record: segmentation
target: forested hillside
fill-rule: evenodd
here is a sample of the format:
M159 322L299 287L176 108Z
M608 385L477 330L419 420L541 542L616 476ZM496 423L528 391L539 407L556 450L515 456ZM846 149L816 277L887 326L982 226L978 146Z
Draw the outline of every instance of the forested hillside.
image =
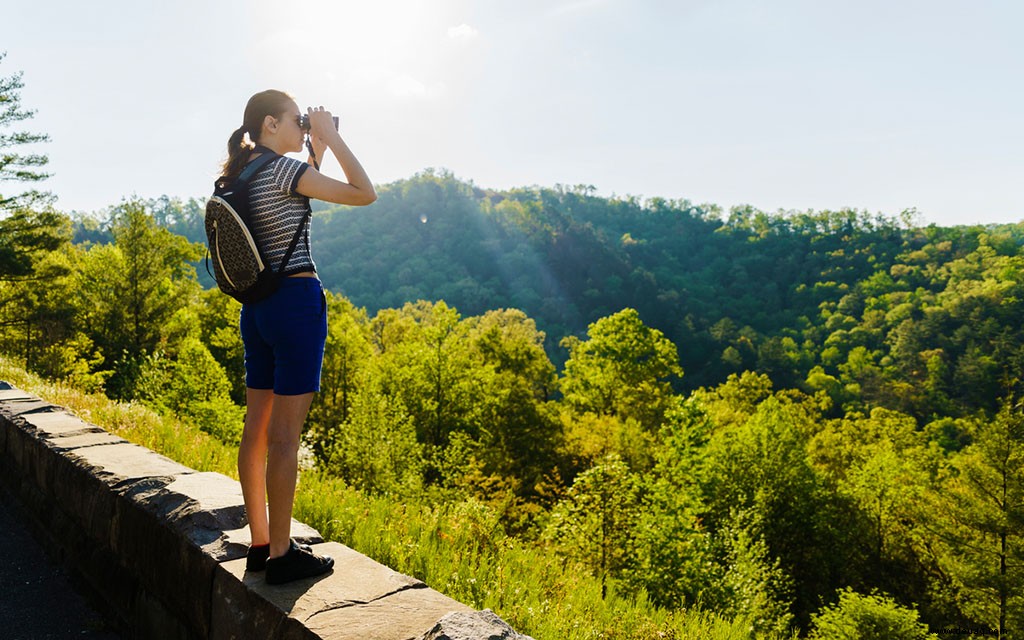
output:
M590 187L487 191L443 173L429 172L383 187L378 202L370 208L320 207L314 223L314 254L325 286L371 314L418 300L443 301L466 316L509 307L524 311L545 334L547 355L561 367L569 353L559 342L567 336L582 337L590 323L625 308L637 309L644 323L659 330L677 346L685 376L672 382L681 393L723 382L731 373L764 372L781 388L827 389L838 406L878 405L905 410L920 420L996 409L996 400L1014 387L1022 362L1020 253L1024 240L1024 224L942 228L915 226L914 211L893 218L853 211L763 213L746 207L724 212L714 206L656 199L596 197ZM145 204L160 226L202 243L201 202L163 199ZM76 222L75 241L110 241L108 225L94 218Z
M773 213L631 198L601 198L587 188L486 191L442 173L428 172L378 189L380 200L366 209L320 209L314 221L314 256L330 294L330 329L322 385L304 438L319 473L362 495L402 507L404 515L450 513L462 573L433 586L497 611L537 638L690 637L694 611L737 637L843 637L843 629L885 628L890 638L922 638L951 629L1016 632L1024 623L1024 413L1018 401L1024 357L1021 323L1024 226L941 228L851 211ZM232 445L241 426L242 370L236 302L202 285L200 202L128 200L97 216L72 218L50 207L24 208L4 218L4 272L0 282L0 350L33 372L178 416ZM433 576L430 560L410 546L411 571ZM540 570L506 560L512 549L533 556ZM440 525L434 545L451 541Z
M595 197L590 188L524 189L507 192L487 192L443 174L427 173L385 188L374 208L330 211L318 221L316 254L325 284L371 312L417 300L444 300L468 316L499 308L520 308L546 332L548 354L558 363L568 355L556 345L564 335L582 336L588 324L628 306L677 345L686 376L676 388L683 391L723 382L729 374L751 370L767 373L778 387L829 387L838 403L863 402L907 410L920 419L983 408L991 411L1020 367L1021 282L1019 269L1024 225L962 228L915 227L912 211L894 219L852 211L769 214L745 208L724 212L686 202Z

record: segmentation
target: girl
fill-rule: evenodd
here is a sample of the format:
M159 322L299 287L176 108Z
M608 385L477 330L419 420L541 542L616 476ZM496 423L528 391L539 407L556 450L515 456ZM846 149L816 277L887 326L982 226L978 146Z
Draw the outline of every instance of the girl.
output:
M252 542L247 555L247 570L266 570L267 583L278 584L329 572L334 559L314 554L308 546L295 544L289 536L296 481L299 439L314 393L318 391L327 330L326 299L311 256L308 227L282 272L281 287L267 299L241 307L240 326L245 353L247 411L237 460ZM347 205L368 205L376 200L376 193L366 173L335 127L331 113L322 108L307 110L308 131L295 101L285 92L270 90L253 95L246 105L242 125L230 136L222 175L234 179L248 162L266 152L278 155L249 181L249 191L252 231L271 269L278 272L289 244L308 212L310 198ZM329 148L343 169L347 183L322 175L314 164ZM283 156L287 152L301 152L308 132L313 152L308 163Z

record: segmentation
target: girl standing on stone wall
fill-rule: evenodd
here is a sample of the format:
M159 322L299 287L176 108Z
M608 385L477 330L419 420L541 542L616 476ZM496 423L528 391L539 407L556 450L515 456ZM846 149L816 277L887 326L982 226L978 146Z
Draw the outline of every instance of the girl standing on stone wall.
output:
M283 271L282 285L270 298L241 307L240 328L245 350L246 386L246 415L237 464L252 541L247 556L247 571L266 570L267 583L278 584L330 572L334 561L290 540L290 527L296 482L299 439L314 393L318 391L327 330L326 299L310 252L308 227ZM229 179L238 175L247 163L265 152L279 155L251 179L249 197L254 237L274 272L279 269L288 245L309 209L309 198L350 205L368 205L376 200L376 193L366 173L340 135L329 111L308 108L308 129L304 128L303 116L294 100L286 93L270 89L256 94L247 102L242 125L230 136L222 174ZM325 176L314 166L328 148L343 168L348 183ZM301 152L308 132L313 152L308 163L283 156L290 152Z

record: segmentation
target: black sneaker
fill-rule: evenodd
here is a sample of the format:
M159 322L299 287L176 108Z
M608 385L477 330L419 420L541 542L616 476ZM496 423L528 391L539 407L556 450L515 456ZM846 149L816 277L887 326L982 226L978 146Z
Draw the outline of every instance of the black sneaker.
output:
M264 570L270 553L270 544L256 546L250 546L246 555L246 571L258 572ZM296 544L301 549L305 551L312 551L309 545L295 543L293 540L291 544Z
M266 562L266 580L268 584L282 584L296 580L322 575L331 571L334 563L332 557L316 555L310 550L300 548L293 540L287 554L277 558L269 558Z

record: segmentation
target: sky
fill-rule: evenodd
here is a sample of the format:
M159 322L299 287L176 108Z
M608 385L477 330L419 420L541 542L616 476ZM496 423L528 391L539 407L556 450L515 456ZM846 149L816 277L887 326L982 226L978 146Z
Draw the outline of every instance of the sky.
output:
M659 197L729 207L749 205L767 212L852 209L892 216L916 208L920 222L944 225L1021 222L1024 214L1024 3L1014 0L900 0L841 2L830 0L516 0L304 0L48 1L0 0L1 77L23 71L22 105L37 112L25 126L52 139L37 149L49 155L51 177L44 184L64 211L94 212L132 196L207 197L249 96L268 87L286 90L302 107L323 105L341 118L341 133L377 186L409 177L428 168L443 169L484 189L587 184L604 196ZM322 170L342 178L341 169L329 159Z

